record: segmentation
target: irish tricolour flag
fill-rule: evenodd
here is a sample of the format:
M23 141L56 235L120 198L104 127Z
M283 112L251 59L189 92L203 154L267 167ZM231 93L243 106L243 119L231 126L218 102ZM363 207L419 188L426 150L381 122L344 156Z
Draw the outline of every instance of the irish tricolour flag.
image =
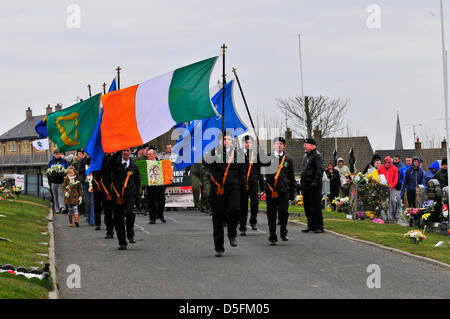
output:
M214 57L175 70L137 85L102 95L102 102L104 112L101 127L101 131L103 150L108 153L143 144L165 133L178 123L211 117L217 115L210 99L209 90L210 74L218 57Z

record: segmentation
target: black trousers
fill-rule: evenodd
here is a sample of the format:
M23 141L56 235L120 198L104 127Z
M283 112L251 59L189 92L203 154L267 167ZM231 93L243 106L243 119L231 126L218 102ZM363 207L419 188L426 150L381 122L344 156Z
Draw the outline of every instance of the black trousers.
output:
M409 207L416 208L416 191L414 190L407 190L407 199Z
M102 205L104 213L104 221L106 228L106 234L109 235L113 235L114 233L115 220L113 214L113 201L111 200L107 200L107 197L105 193L102 193Z
M134 226L135 220L134 207L134 203L135 197L131 197L125 198L125 204L121 205L118 204L114 198L113 203L113 214L115 221L116 232L118 237L119 245L127 245L126 238L130 239L134 237Z
M240 211L240 191L238 187L234 188L225 188L225 193L222 195L217 195L217 187L214 185L211 189L211 198L213 229L214 246L216 251L224 251L224 221L228 222L227 223L228 238L235 238L237 235L237 227Z
M94 207L95 225L97 226L101 226L101 216L102 202L103 192L99 191L98 192L95 186L94 189L93 193L94 197Z
M323 229L323 217L321 205L322 195L321 193L322 189L322 185L314 187L309 187L303 191L303 199L305 212L307 219L308 228L313 230L318 229Z
M248 215L248 200L250 197L250 209L251 213L249 221L251 225L257 225L257 217L259 206L258 187L258 183L250 183L248 192L247 190L242 191L240 195L240 218L239 222L240 226L240 231L246 231L246 226Z
M269 227L269 241L278 241L276 233L276 229L277 215L280 222L280 233L281 237L287 236L288 209L289 205L289 194L287 193L280 192L278 197L272 199L271 192L272 191L268 191L266 196L267 208L267 216Z
M165 196L165 192L164 187L156 186L149 186L147 189L147 198L149 210L149 217L151 221L152 221L156 220L159 216L160 219L164 219Z

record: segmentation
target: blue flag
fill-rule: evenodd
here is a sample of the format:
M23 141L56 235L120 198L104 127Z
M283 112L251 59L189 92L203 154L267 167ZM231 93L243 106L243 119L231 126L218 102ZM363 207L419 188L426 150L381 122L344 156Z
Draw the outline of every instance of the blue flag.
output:
M223 99L221 90L215 94L211 100L219 116L209 118L201 120L196 120L192 122L174 147L173 152L178 155L175 163L177 170L180 170L202 160L203 154L216 147L219 143L217 135L221 133L222 129L222 103ZM229 129L233 129L233 138L246 132L247 128L240 119L235 110L232 93L234 81L230 81L225 87L225 130Z
M47 122L48 116L45 116L42 120L37 123L35 127L35 130L39 136L39 138L44 138L48 136L47 127Z
M87 177L89 175L94 171L100 171L102 166L104 155L101 138L101 131L100 127L102 122L103 108L101 110L95 127L88 143L85 150L87 154L91 157L91 162L89 167L86 173ZM108 92L115 91L116 89L116 80L114 79L111 84Z

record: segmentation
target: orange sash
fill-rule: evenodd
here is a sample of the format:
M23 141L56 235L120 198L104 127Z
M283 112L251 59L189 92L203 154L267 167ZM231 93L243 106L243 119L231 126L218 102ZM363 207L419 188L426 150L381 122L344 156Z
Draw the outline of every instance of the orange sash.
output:
M100 185L96 180L94 177L93 180L96 184L97 186L97 191L101 191L101 189Z
M131 171L129 171L128 170L126 179L122 189L122 196L118 193L113 183L112 184L113 188L116 193L117 197L117 203L118 205L122 205L125 204L124 197L124 192L127 186L127 184L131 175Z
M285 155L283 155L283 157L278 169L278 170L275 176L275 181L273 189L268 182L267 184L268 186L271 191L272 195L272 198L276 198L279 197L279 193L276 191L275 191L277 184L279 176L285 160Z
M103 182L103 178L101 178L101 184L107 196L107 200L112 200L112 197L110 193L109 195L109 193L105 186Z
M249 177L253 163L253 158L254 152L252 151L249 167L247 174L246 183L246 189L248 192L249 188Z
M222 186L215 180L212 174L211 173L211 178L216 185L218 189L217 190L217 195L224 195L224 186L226 181L229 168L234 158L234 151L232 151L232 152L229 163L228 163L223 179Z

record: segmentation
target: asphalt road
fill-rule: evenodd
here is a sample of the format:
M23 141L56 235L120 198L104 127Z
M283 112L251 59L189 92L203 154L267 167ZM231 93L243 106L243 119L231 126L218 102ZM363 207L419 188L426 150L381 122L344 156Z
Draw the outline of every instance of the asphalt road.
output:
M259 231L248 230L246 237L238 237L239 247L231 248L227 239L225 243L225 255L221 258L214 257L211 216L199 212L183 211L165 212L167 223L148 224L148 217L137 215L135 228L137 244L128 244L128 250L119 252L117 239L104 239L105 230L96 231L80 217L81 224L79 228L67 227L67 215L54 215L57 274L60 298L226 298L388 298L450 298L450 271L413 258L401 255L329 234L301 233L301 227L288 224L289 242L280 241L277 246L269 246L267 220L265 215L258 215ZM368 272L367 267L373 264L378 265L380 272L380 288L368 288L367 281L374 271ZM73 287L74 271L67 272L68 266L74 264L80 267L80 288Z

